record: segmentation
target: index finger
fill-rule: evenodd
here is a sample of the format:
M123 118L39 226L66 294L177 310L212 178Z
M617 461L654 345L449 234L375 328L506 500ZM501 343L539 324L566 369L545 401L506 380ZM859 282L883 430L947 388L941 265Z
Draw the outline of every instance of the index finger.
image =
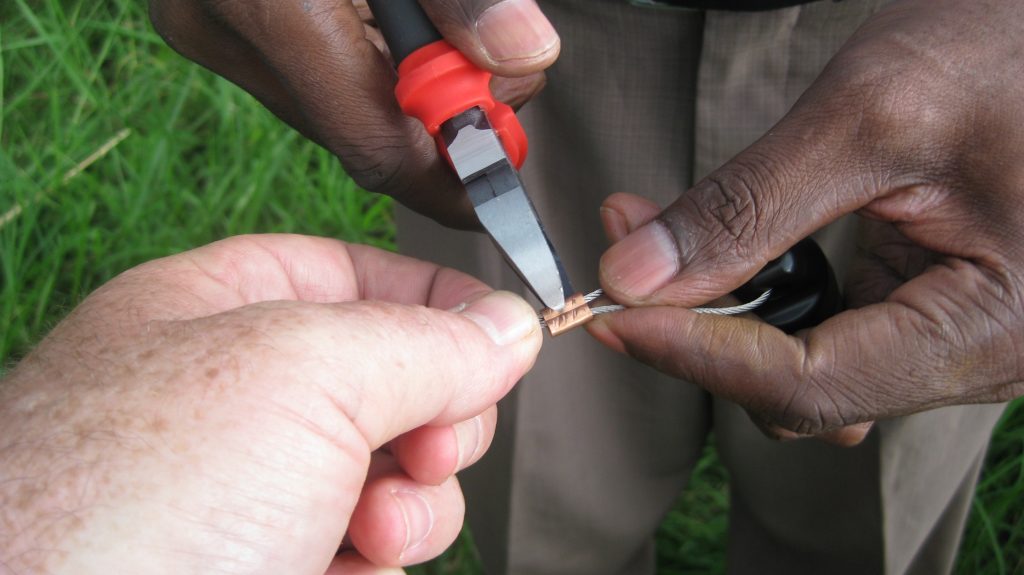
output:
M850 425L955 404L1004 401L1021 393L1021 375L1006 357L1014 355L1014 333L993 321L993 306L1004 305L987 295L994 289L985 274L967 264L951 262L949 266L933 269L894 292L886 302L842 313L809 330L792 336L761 322L744 318L700 315L686 309L663 307L636 308L600 317L589 325L591 332L607 345L634 356L664 372L692 381L763 416L769 422L799 434L816 435Z
M267 301L290 300L318 303L354 301L367 299L448 309L492 291L485 284L465 274L433 264L366 246L349 244L333 239L281 234L235 236L191 251L146 263L126 272L91 296L94 305L104 302L133 308L132 320L140 323L155 320L179 320L210 315L254 303Z

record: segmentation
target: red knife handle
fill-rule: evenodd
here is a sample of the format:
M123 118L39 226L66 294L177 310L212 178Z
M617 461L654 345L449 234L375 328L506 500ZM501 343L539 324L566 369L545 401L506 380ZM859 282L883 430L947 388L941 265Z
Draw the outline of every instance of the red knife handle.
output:
M486 113L512 164L519 170L527 154L527 137L512 108L494 99L489 86L491 73L477 67L445 40L440 40L421 47L403 59L398 68L399 80L395 91L398 102L404 113L420 120L437 143L439 151L451 162L440 136L440 124L473 107L479 107Z

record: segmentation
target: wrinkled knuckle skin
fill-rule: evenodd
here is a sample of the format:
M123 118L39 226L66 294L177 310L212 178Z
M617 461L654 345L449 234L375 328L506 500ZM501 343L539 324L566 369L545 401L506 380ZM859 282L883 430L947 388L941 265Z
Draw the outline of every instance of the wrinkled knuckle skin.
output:
M362 150L352 152L342 149L335 151L336 155L340 158L347 173L363 189L387 195L399 199L409 193L411 179L405 176L405 162L401 154L378 148L379 152L373 153Z
M440 159L435 150L433 141L428 136L424 143L404 142L396 138L388 139L381 137L374 140L363 140L356 146L334 146L331 150L341 161L346 171L358 185L364 189L389 196L411 209L437 219L446 225L462 228L473 228L476 222L467 205L463 207L459 202L465 195L454 173Z
M787 401L776 410L776 417L771 419L781 427L802 435L818 435L824 432L846 426L852 422L849 411L844 402L839 400L834 391L816 383L810 382L797 387Z
M700 182L685 198L693 205L697 221L673 222L670 215L666 218L673 231L678 231L681 226L698 226L704 229L704 245L697 248L713 248L714 252L722 251L722 246L730 246L731 250L727 252L736 260L744 260L747 256L746 249L765 227L763 220L766 214L762 204L765 200L768 179L760 174L764 170L742 165L732 165L713 174Z

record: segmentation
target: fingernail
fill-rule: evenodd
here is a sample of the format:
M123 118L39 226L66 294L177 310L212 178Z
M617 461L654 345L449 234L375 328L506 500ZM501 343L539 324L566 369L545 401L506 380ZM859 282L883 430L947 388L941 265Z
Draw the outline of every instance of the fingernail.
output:
M539 56L552 49L558 42L558 34L533 0L505 0L492 6L482 13L476 23L476 30L481 42L491 58L497 62L520 59L530 59Z
M617 242L624 238L628 233L628 226L625 217L619 211L605 207L600 207L600 217L607 237L612 243Z
M482 416L476 416L471 420L460 425L455 426L459 451L457 471L464 469L472 462L480 448L483 431Z
M539 321L535 312L524 299L510 292L494 291L481 298L471 302L459 313L479 326L496 345L505 345L517 342L525 338L533 331L539 329Z
M679 271L678 249L673 238L661 222L655 221L642 227L611 247L602 258L602 275L604 280L620 293L629 297L641 298L651 294L669 282Z
M399 508L405 521L406 531L405 543L401 555L404 555L424 542L430 533L434 523L434 516L431 508L425 499L415 491L409 490L394 490L390 493Z

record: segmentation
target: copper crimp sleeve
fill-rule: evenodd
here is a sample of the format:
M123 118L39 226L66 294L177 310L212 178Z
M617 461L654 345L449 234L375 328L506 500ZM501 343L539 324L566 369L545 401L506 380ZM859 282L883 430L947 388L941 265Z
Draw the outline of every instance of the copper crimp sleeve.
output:
M546 307L541 313L547 327L552 336L556 336L583 325L592 319L593 315L582 294L577 293L566 300L566 304L562 311L556 311Z

